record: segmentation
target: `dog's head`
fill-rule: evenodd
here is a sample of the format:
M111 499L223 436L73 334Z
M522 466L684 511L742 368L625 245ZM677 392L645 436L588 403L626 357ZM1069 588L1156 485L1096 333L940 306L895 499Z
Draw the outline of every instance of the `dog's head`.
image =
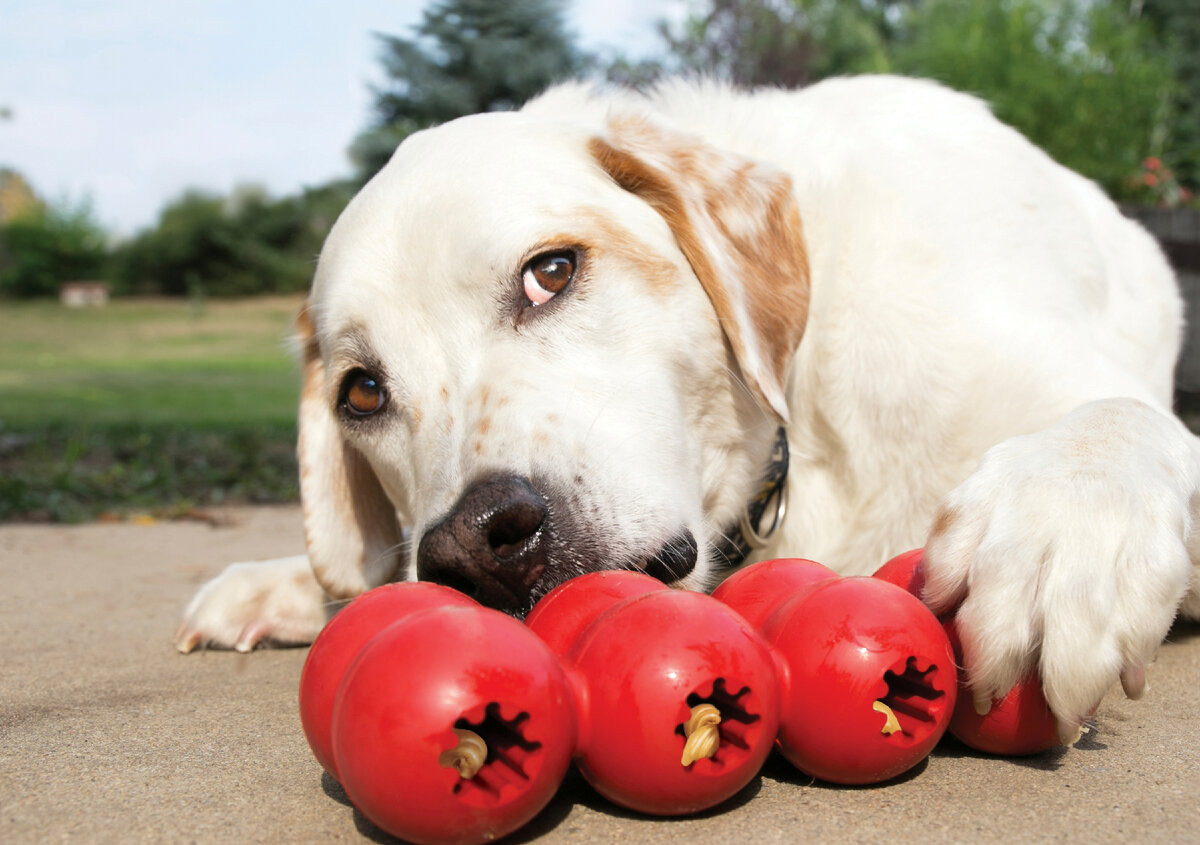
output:
M761 484L778 426L786 419L785 382L808 312L808 277L799 219L787 176L634 116L610 118L593 132L545 103L529 112L472 116L411 137L344 211L323 249L309 302L299 318L306 373L300 412L301 487L308 550L318 577L329 593L346 597L397 576L437 580L472 593L483 602L519 614L544 592L572 575L605 568L640 568L672 583L703 588L721 559L718 549ZM401 520L412 534L402 543Z

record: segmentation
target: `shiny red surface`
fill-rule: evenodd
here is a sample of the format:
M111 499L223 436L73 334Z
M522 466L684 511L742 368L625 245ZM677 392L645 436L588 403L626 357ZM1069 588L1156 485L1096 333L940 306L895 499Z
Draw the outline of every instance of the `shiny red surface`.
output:
M966 676L960 674L960 687L948 731L966 745L977 750L999 755L1018 756L1038 753L1059 745L1056 721L1044 697L1039 677L1035 674L1022 680L1000 700L994 702L988 714L981 716L976 712ZM883 565L873 576L899 585L918 598L924 585L923 549L915 549L897 556ZM957 666L963 666L962 649L952 616L944 619L944 628L955 652Z
M570 579L552 590L540 599L524 620L526 625L547 643L555 654L561 656L567 652L586 628L608 609L627 598L668 589L662 582L641 572L618 570L609 570L590 573Z
M969 747L992 754L1011 756L1020 756L1038 753L1060 745L1056 721L1043 693L1040 678L1035 674L1023 679L1001 699L993 702L989 712L982 716L976 712L970 691L963 686L948 729L954 736ZM961 666L961 647L953 618L944 624Z
M664 590L628 599L609 609L567 655L572 679L578 686L580 737L577 764L585 776L604 797L633 810L660 815L686 814L713 807L737 793L755 776L771 749L778 727L778 685L769 653L760 637L739 615L711 597L697 592ZM721 712L720 745L715 755L683 767L681 760L685 740L681 729L695 703L711 699Z
M712 596L736 610L757 630L761 629L772 611L804 590L818 583L839 577L834 571L814 561L796 558L781 558L752 564L729 576L713 591Z
M837 783L859 784L883 781L903 773L924 759L945 733L958 693L954 653L937 619L918 599L887 581L868 577L849 577L822 583L779 607L768 620L763 631L779 666L782 694L779 748L794 765L814 777ZM873 707L880 700L892 709L901 730L884 734L887 716Z
M886 562L872 576L897 585L920 599L925 579L923 565L924 548L918 548L900 554Z
M311 647L302 671L299 688L299 708L302 727L315 757L326 771L338 779L330 735L335 696L343 678L354 659L369 640L390 624L412 613L432 607L449 606L478 606L476 602L456 590L426 582L407 582L383 585L358 597L333 617L318 636Z
M390 834L416 843L479 843L510 833L532 819L554 795L568 767L575 744L575 724L570 687L560 664L543 642L512 617L480 607L446 607L419 612L388 627L365 647L346 675L335 704L332 738L337 765L348 797L371 821ZM487 764L469 780L440 761L442 753L456 746L455 726L475 731L488 742Z

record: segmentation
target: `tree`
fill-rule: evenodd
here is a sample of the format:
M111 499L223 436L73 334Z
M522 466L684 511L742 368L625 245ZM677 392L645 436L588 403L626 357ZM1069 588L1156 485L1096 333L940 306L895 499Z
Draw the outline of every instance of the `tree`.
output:
M1195 190L1200 189L1200 4L1193 0L1145 0L1141 3L1143 16L1155 26L1160 38L1168 47L1175 69L1175 77L1179 84L1176 94L1176 109L1165 156L1174 165L1179 181Z
M1195 82L1200 87L1200 53L1189 39L1200 40L1196 0L1145 0L1146 17L1172 27L1175 52L1163 51L1160 32L1125 0L741 0L704 0L678 32L665 32L670 53L684 68L710 72L742 84L795 86L838 74L885 71L933 78L986 99L1000 118L1016 127L1060 161L1095 180L1119 198L1134 195L1132 181L1146 160L1200 161L1200 96L1195 97L1195 121L1179 108L1181 87L1176 81L1176 69L1195 68Z
M839 73L885 72L891 68L890 44L897 35L896 24L915 0L705 0L676 31L666 26L659 27L670 53L681 69L716 76L744 86L768 85L794 88Z
M0 295L18 297L56 296L62 282L94 279L100 274L106 253L105 234L95 220L90 203L86 200L75 203L65 199L57 203L47 204L39 202L28 205L0 227Z
M353 190L349 184L335 183L297 195L274 200L260 187L246 184L237 188L227 197L195 191L186 193L165 208L156 226L119 247L112 258L113 279L120 293L144 293L231 296L300 291L309 286L316 256L327 232Z
M986 99L1000 118L1020 130L1059 161L1097 181L1118 198L1131 192L1130 180L1148 156L1162 156L1168 137L1175 87L1170 57L1160 50L1152 28L1132 14L1124 0L928 0L914 10L906 25L908 34L896 51L896 66L902 72L931 77Z
M18 172L10 168L0 167L0 227L18 217L43 208L43 204L25 178Z
M440 0L427 9L412 39L381 34L383 67L389 81L375 92L375 122L352 145L351 154L364 180L384 165L397 144L411 133L470 113L514 109L558 80L570 77L583 67L583 60L565 29L561 0Z

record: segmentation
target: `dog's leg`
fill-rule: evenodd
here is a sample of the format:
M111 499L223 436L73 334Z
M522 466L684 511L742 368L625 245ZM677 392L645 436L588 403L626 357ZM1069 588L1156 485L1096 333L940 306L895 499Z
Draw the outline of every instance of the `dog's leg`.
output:
M200 646L210 646L248 652L260 643L299 645L310 643L326 622L326 598L311 569L306 555L267 561L231 564L219 575L201 587L186 608L175 638L176 648L185 654Z
M926 600L937 613L957 608L967 674L977 709L984 712L1025 674L1037 669L1064 742L1077 739L1084 719L1118 678L1131 698L1140 697L1145 687L1145 670L1181 606L1189 614L1200 610L1196 559L1189 551L1200 552L1196 515L1200 494L1200 443L1175 417L1136 400L1114 399L1085 404L1047 430L1003 442L987 453L977 471L950 494L936 518L926 548Z

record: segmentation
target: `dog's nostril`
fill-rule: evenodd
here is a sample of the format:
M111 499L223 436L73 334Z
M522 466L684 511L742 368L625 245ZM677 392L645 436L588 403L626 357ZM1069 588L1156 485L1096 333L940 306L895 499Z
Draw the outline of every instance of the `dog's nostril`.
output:
M508 532L493 531L489 536L489 544L496 558L500 560L509 560L524 546L520 541L527 538L512 535Z
M546 508L543 504L530 501L519 501L493 515L487 527L487 542L497 560L509 560L525 549L540 529L546 516Z

